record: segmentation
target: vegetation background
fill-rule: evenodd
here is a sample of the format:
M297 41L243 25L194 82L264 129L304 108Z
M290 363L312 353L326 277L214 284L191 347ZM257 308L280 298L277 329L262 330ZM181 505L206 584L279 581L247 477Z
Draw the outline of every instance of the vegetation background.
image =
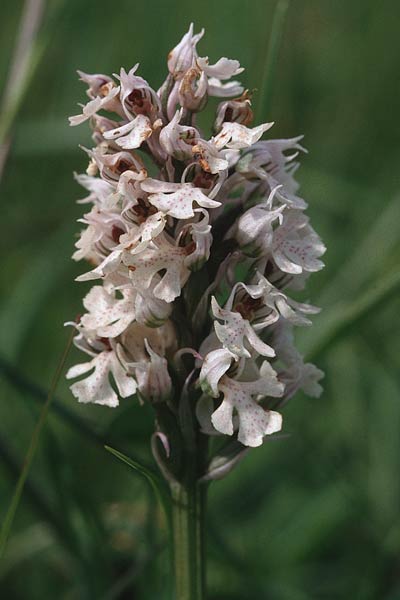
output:
M253 100L264 121L274 120L273 137L290 137L303 132L308 153L298 174L314 226L327 244L326 269L312 278L308 298L324 308L311 331L300 332L299 345L326 372L324 394L318 401L297 396L285 410L285 431L291 435L254 450L227 479L212 485L209 506L208 540L210 600L400 599L400 380L399 295L399 110L400 3L395 0L296 0L291 3L268 113ZM238 58L246 70L242 79L249 88L260 86L276 0L129 1L54 0L46 7L33 71L12 130L12 146L0 186L2 259L0 333L0 519L5 515L40 407L68 337L61 324L79 314L86 284L73 283L83 266L70 260L82 207L74 203L82 194L71 173L84 170L86 159L77 144L90 144L88 127L68 128L67 119L85 95L74 71L111 73L140 61L140 73L157 87L165 78L167 54L194 20L196 28L207 28L199 49L213 60L223 56ZM118 410L78 405L62 379L19 509L5 557L0 564L0 596L6 600L81 600L168 599L168 553L155 500L145 482L103 450L104 441L126 453L149 458L148 440L152 427L151 411L134 401L123 401ZM4 87L23 6L20 0L1 0L0 83ZM69 364L79 355L72 351Z

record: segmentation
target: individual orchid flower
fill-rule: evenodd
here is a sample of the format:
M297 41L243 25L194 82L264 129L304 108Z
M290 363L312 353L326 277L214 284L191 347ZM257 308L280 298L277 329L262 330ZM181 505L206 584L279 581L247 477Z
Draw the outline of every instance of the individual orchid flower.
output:
M196 61L199 68L209 77L214 77L220 80L225 80L237 75L243 72L244 68L240 67L240 63L236 60L228 59L224 57L220 58L213 66L209 64L208 56L203 58L198 58Z
M112 250L118 242L119 236L127 230L120 214L114 210L100 210L96 205L79 221L88 227L84 230L75 245L77 250L73 255L74 260L80 260L84 258L93 264L98 265Z
M294 325L311 325L311 322L306 315L318 314L319 308L311 305L294 301L268 281L261 273L257 273L257 283L246 285L240 282L235 285L225 306L229 310L233 308L250 321L254 330L258 331L278 321L281 317Z
M142 114L138 114L133 120L123 125L111 130L106 131L103 135L106 140L115 140L117 145L124 149L132 149L139 148L142 144L153 132L150 119L146 116Z
M168 321L156 328L151 328L138 323L132 324L119 339L119 343L117 347L117 354L121 362L128 373L134 376L137 383L137 394L141 400L154 403L166 401L172 392L172 383L168 368L167 354L176 351L176 335L172 322Z
M271 254L276 264L283 272L294 274L298 274L304 271L309 272L315 272L323 268L324 264L319 258L325 253L326 249L318 236L309 223L309 218L301 212L297 210L287 210L283 217L282 223L277 228L274 232L271 247Z
M146 337L144 343L148 357L137 362L128 362L126 353L120 345L119 350L121 358L128 372L134 374L137 385L137 393L142 400L153 403L160 402L165 402L170 397L172 390L172 381L168 369L168 362L165 357L160 355L152 349Z
M168 56L168 70L175 79L181 79L184 74L192 67L197 54L196 48L197 44L204 34L204 28L199 34L193 34L193 23L191 23L188 32L183 37L179 44L172 49Z
M196 144L192 146L192 154L203 170L208 173L214 174L223 173L226 175L230 166L230 161L226 150L219 150L215 143L199 139ZM236 160L240 157L236 154Z
M135 319L135 307L134 303L136 292L131 289L125 289L121 291L123 298L117 298L115 293L107 290L102 286L98 285L93 287L85 297L83 301L83 305L88 312L81 317L80 323L86 330L95 332L98 337L109 338L114 338L121 334Z
M223 401L211 416L212 423L217 430L227 435L232 435L234 431L233 418L233 411L237 412L239 424L238 429L238 441L246 446L255 447L262 445L264 436L279 432L282 427L282 417L278 412L271 410L266 410L255 401L254 396L266 395L278 397L283 393L284 386L277 381L271 368L272 373L267 373L254 382L239 382L224 375L219 384L219 389L223 396ZM269 364L265 362L263 365Z
M188 252L184 247L175 246L161 234L154 241L151 246L147 247L144 251L133 255L126 251L122 257L123 264L128 268L133 287L149 288L153 279L158 272L164 271L160 281L154 288L154 293L155 297L166 302L171 302L181 293L181 289L189 278L190 272L185 263Z
M251 108L251 102L249 93L246 90L241 97L234 99L221 102L218 106L216 114L216 118L214 124L214 129L216 133L220 132L224 123L227 122L235 122L247 126L253 121L253 112Z
M212 313L217 320L214 323L215 332L218 338L225 348L231 352L237 360L242 357L246 358L251 358L251 353L248 348L248 345L254 351L263 356L271 357L275 356L275 352L273 348L262 341L258 336L248 320L243 318L239 312L223 309L219 305L215 297L212 297L211 302ZM219 320L223 321L222 325Z
M85 105L80 105L82 108L82 113L78 115L72 116L69 119L70 125L75 126L80 124L91 118L101 109L111 111L115 109L116 102L120 92L120 87L115 85L111 80L110 83L105 83L103 86L103 91L101 87L99 91L100 95L96 96Z
M208 80L208 94L210 97L229 98L241 95L244 91L243 86L237 81L229 81L223 84L218 78L214 77L210 77Z
M253 381L242 381L232 378L227 374L234 356L227 349L213 351L206 356L199 377L203 391L217 397L223 393L223 400L219 407L211 414L211 421L216 430L226 435L233 435L235 429L234 418L234 410L238 416L238 440L245 445L254 447L261 445L264 436L280 431L282 424L282 416L274 411L267 411L257 402L257 398L269 396L274 398L282 396L284 389L283 384L278 381L276 373L267 361L263 362L259 372L259 378Z
M303 210L307 207L307 203L296 193L299 186L294 178L294 174L300 164L295 161L300 151L306 151L299 143L303 136L299 136L295 138L276 140L266 140L260 141L248 150L245 150L242 157L236 166L236 170L245 176L268 186L270 190L277 188L276 197L281 203L293 208ZM285 154L288 150L290 154Z
M66 375L67 379L73 379L89 373L86 377L75 383L71 387L72 392L79 402L86 403L92 403L114 407L118 406L119 402L118 396L111 385L110 376L111 375L117 387L119 395L124 399L135 394L137 387L137 383L127 372L121 364L112 345L107 341L101 342L104 349L98 352L95 352L87 347L86 352L92 356L92 360L88 362L76 365L70 368ZM78 346L83 336L78 336ZM84 349L81 344L81 349Z
M122 174L127 171L134 173L143 178L147 177L147 172L141 159L138 155L134 155L127 151L123 151L115 153L109 154L106 153L101 149L89 150L86 151L98 167L101 177L106 181L112 184L117 185Z
M181 81L178 90L178 96L179 104L184 108L192 112L199 112L205 107L208 97L208 80L205 72L197 67L193 67L187 71Z
M222 126L221 130L214 139L215 146L219 149L225 147L233 149L242 149L251 146L257 142L265 132L273 126L273 123L266 123L250 129L239 123L229 122L225 122Z
M139 225L131 223L129 230L126 234L124 229L114 224L111 233L112 239L114 243L107 253L104 259L92 270L78 277L77 281L85 281L103 278L116 270L120 267L124 253L136 254L145 250L152 240L159 236L163 230L165 225L165 220L164 216L160 211L150 215ZM80 259L84 249L81 249L73 255L77 260ZM120 224L125 228L127 227L125 219L121 219Z
M277 223L281 223L283 219L284 206L271 210L256 205L245 212L239 219L236 226L236 238L243 252L251 256L257 257L268 251L272 244L274 227Z
M194 203L203 208L214 208L220 206L220 203L207 197L200 188L195 188L192 184L188 183L183 184L164 182L148 178L142 184L142 189L149 193L148 199L156 208L165 214L180 219L187 219L194 216Z
M303 358L294 345L294 339L292 327L290 324L284 321L279 321L274 328L273 334L274 346L276 349L279 362L283 365L279 370L279 378L284 383L285 387L284 401L287 402L299 389L309 396L318 398L322 392L322 387L319 382L324 377L324 373L312 363L304 363Z
M77 182L83 187L90 192L89 196L77 202L84 204L91 202L95 204L104 205L109 197L114 191L114 187L109 183L97 177L93 177L85 174L78 174L74 173L74 176Z
M160 144L167 154L179 160L186 160L191 158L193 145L200 136L198 131L193 127L191 127L180 125L183 113L183 109L179 109L175 114L170 123L161 129L160 136Z
M122 68L119 76L121 87L121 103L128 119L134 119L137 115L147 116L152 123L159 116L161 108L160 100L157 94L142 77L136 75L139 64L136 64L128 73Z

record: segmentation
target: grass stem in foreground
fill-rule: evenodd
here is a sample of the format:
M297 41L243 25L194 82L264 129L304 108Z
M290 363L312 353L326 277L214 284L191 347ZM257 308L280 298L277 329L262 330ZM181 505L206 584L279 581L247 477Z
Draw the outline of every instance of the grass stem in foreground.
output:
M17 483L12 500L3 522L0 534L0 559L4 554L7 542L12 526L13 522L22 494L25 482L37 448L42 430L59 380L61 376L72 342L75 331L72 331L58 366L46 401L42 408L39 419L32 435L31 441L23 464L23 468Z

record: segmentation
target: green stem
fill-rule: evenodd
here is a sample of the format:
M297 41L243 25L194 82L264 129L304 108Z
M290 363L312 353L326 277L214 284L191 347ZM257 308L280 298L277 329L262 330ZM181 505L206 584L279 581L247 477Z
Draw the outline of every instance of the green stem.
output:
M171 484L172 504L172 522L173 552L175 583L175 600L203 600L205 592L204 528L204 519L206 496L206 486L195 481L190 478L183 482Z

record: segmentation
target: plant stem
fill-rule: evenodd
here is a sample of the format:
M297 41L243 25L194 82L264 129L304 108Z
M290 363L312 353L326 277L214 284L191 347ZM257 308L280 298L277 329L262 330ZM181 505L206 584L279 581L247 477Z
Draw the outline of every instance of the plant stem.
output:
M207 487L188 477L185 481L171 484L172 504L172 524L173 552L175 583L175 600L203 600L205 591L204 531L204 518Z

